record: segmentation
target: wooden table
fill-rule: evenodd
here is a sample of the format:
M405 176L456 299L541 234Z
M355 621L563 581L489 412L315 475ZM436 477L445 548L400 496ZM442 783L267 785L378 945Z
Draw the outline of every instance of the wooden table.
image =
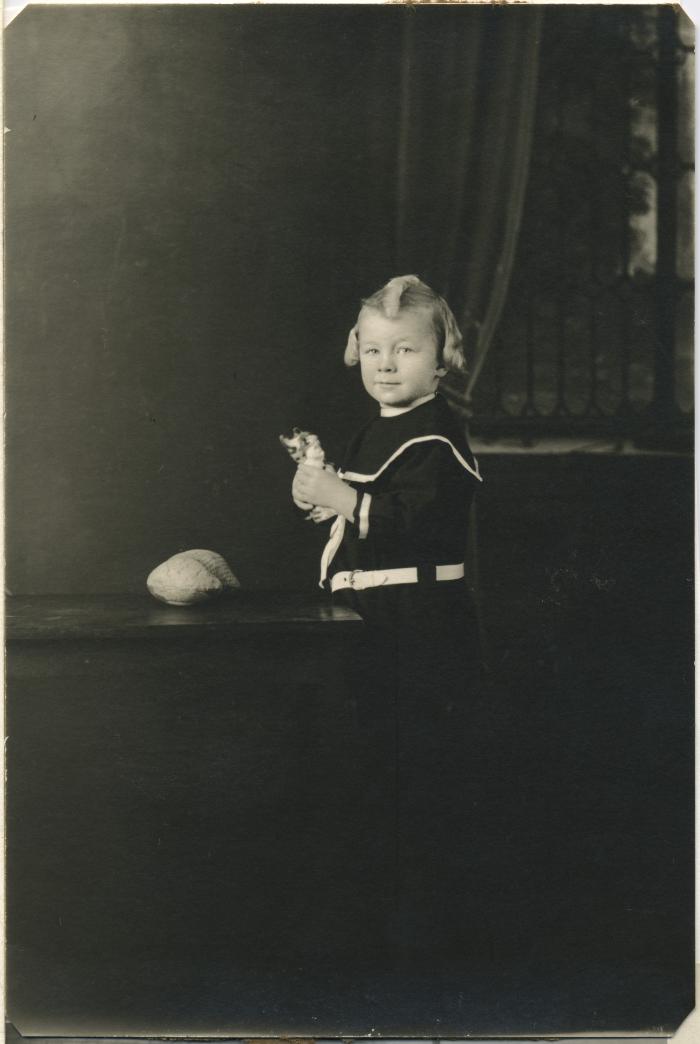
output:
M9 1018L22 1035L245 1034L315 1028L314 1013L303 1000L299 985L323 991L331 963L341 968L349 950L366 948L367 919L379 918L384 897L377 881L390 872L392 772L386 760L391 727L368 744L357 715L357 651L365 630L358 616L315 596L238 592L215 604L188 608L170 607L140 596L12 598L7 607L8 671L8 766Z
M668 692L664 679L619 689L627 670L624 647L606 646L606 671L581 680L583 656L545 674L506 662L469 710L470 731L463 753L474 782L461 804L462 835L441 829L432 865L457 865L460 887L449 893L410 855L412 840L433 836L426 821L409 812L401 781L411 773L391 700L383 700L366 654L364 626L354 614L332 607L319 595L238 592L224 601L189 610L160 605L146 596L12 598L7 615L7 763L8 1017L23 1037L263 1037L386 1037L545 1036L602 1029L671 1033L692 1005L692 852L687 780L671 773L653 722L662 720L668 733L674 720L652 716L654 692ZM423 935L409 935L396 881L408 896ZM445 778L439 757L419 782ZM594 760L593 740L614 755ZM427 918L444 900L441 927Z
M313 635L329 637L358 630L362 625L359 617L350 610L331 604L321 596L311 597L288 592L235 592L221 600L185 607L167 605L144 595L59 596L55 595L9 598L6 607L7 639L12 642L74 640L164 639L176 640L185 636L216 634L233 638L258 634Z

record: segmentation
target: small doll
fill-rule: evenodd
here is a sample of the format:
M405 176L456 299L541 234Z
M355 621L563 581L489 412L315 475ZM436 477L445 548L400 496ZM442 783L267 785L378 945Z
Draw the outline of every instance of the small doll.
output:
M292 431L292 435L288 437L280 435L280 441L298 466L304 464L314 468L328 470L335 473L333 466L325 461L325 454L317 435L299 429L295 427ZM319 523L327 520L335 516L335 512L330 508L317 507L307 502L295 499L295 504L300 508L309 512L305 519Z

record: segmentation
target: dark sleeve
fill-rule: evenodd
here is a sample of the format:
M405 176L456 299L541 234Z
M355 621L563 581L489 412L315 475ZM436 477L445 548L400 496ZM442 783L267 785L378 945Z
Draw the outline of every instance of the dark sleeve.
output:
M464 509L468 484L472 477L456 459L450 447L443 442L433 441L407 448L378 481L365 489L361 486L357 487L358 496L353 518L359 539L374 537L402 537L418 533L428 538L445 524L445 519Z

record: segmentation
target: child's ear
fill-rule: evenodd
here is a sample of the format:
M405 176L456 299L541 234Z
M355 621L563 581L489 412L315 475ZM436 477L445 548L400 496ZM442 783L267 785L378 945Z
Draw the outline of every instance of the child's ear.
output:
M442 378L446 375L448 371L446 367L442 366L438 366L436 369L436 373L438 377Z

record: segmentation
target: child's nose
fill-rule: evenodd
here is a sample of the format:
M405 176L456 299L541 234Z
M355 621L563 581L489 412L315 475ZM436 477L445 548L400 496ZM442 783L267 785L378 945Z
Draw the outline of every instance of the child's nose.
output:
M393 370L395 365L394 358L392 353L387 352L382 354L380 358L379 365L380 370L385 371L389 371Z

